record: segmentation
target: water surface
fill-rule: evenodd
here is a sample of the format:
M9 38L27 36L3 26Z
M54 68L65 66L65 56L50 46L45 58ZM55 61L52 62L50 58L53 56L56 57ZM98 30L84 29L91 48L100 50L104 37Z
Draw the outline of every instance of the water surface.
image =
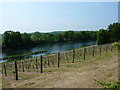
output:
M47 52L38 54L36 55L31 55L31 57L34 57L47 54L51 53L62 52L68 50L82 47L87 46L93 45L97 43L94 41L90 41L88 42L65 42L50 44L44 44L38 45L34 47L25 49L15 50L4 51L1 53L0 54L0 58L12 55L18 55L27 53L32 52L43 50L47 50Z

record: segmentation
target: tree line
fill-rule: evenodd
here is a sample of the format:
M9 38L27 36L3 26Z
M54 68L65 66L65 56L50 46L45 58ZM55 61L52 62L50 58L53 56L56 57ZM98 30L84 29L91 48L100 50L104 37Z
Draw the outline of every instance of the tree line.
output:
M36 45L41 44L54 43L59 42L76 41L82 41L80 42L87 41L97 41L97 43L98 45L103 44L114 42L116 42L120 40L120 23L112 23L114 24L110 24L106 30L105 29L101 29L98 31L72 31L72 30L56 33L42 33L38 32L30 33L21 33L17 31L18 32L10 31L12 30L8 31L5 31L3 35L2 36L2 48L5 49L16 49L25 48L27 47Z
M2 41L2 48L5 49L15 49L24 48L30 46L41 44L53 43L60 42L75 41L89 41L93 40L96 41L96 37L97 37L96 31L81 31L77 32L71 30L67 31L58 33L42 33L38 32L30 33L21 33L17 31L18 32L10 31L5 31L2 37L3 38Z
M107 29L100 29L97 33L97 41L98 45L103 44L109 43L116 42L120 41L120 23L112 23L114 24L110 24Z

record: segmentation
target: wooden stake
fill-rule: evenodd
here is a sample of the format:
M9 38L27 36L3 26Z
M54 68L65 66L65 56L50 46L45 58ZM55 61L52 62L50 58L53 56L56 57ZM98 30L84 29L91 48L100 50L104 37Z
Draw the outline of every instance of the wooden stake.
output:
M87 58L85 57L86 55L86 48L84 48L84 60Z
M43 73L43 69L42 62L42 54L40 57L40 61L41 65L40 63L41 70L41 73Z
M75 55L75 50L73 50L73 62L71 63L74 63Z
M5 76L7 76L6 65L7 64L4 64L4 68Z
M18 80L18 72L17 65L17 61L15 59L15 68L16 80Z
M58 54L58 67L60 67L60 53L58 52L57 56Z

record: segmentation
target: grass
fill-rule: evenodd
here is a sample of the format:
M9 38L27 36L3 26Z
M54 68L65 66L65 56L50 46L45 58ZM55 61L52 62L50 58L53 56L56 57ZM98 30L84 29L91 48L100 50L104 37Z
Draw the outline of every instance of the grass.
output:
M78 58L78 59L75 59L75 62L78 62L78 63L80 62L80 63L94 63L95 61L94 60L92 60L93 58L96 59L96 61L103 60L106 58L111 56L111 53L102 53L102 55L100 56L99 55L96 55L94 58L93 56L87 56L86 60L83 59L83 58L81 58L80 59ZM67 61L67 60L63 60L62 62L60 62L60 67L61 67L61 63L63 64L67 64L67 67L74 67L75 68L75 67L80 67L74 64L70 64L70 63L72 63L72 60L69 60L69 62L65 62L65 61ZM36 64L35 64L35 59L34 62L32 62L31 66L33 66L34 65L36 67ZM54 68L54 65L50 65L50 68ZM11 71L10 72L8 71L11 76L13 73L11 73ZM48 72L53 72L48 69ZM55 67L57 67L57 63L55 64ZM25 68L25 71L29 71ZM46 71L45 72L47 72L47 69L45 68ZM31 72L33 72L33 70L30 70ZM35 68L35 71L34 72L36 72L36 68ZM107 54L107 55L104 55L104 54ZM105 56L103 57L103 55ZM39 64L41 64L39 63ZM53 66L51 67L51 66ZM64 62L63 61L64 61ZM69 64L69 65L68 64ZM48 66L47 66L48 67ZM40 71L40 70L39 71Z
M97 83L101 85L105 88L111 88L120 89L120 81L116 81L110 82L101 81L94 79Z
M19 77L19 78L23 80L27 80L33 78L40 76L41 76L41 73L28 74L21 74L20 72Z
M89 71L91 69L91 70L94 69L98 69L98 67L92 68L88 68L87 69L87 65L91 65L91 67L95 66L93 65L100 61L103 62L109 57L109 58L116 55L117 54L116 50L111 51L113 52L106 53L102 53L102 54L101 56L97 55L93 57L86 58L86 60L84 60L80 58L79 60L79 57L77 62L75 58L75 63L68 62L68 63L65 62L61 64L60 62L60 68L57 68L57 64L55 68L53 67L47 68L43 68L44 72L43 74L40 74L40 69L37 75L37 73L35 70L33 74L33 72L26 72L24 73L20 72L19 75L20 81L23 82L26 80L35 79L33 78L44 76L42 75L48 74L52 74L57 72L61 73L68 72L72 70L72 71L80 69L80 71ZM13 82L9 80L7 80L7 79L3 77L4 83L3 85L6 85L3 87L12 87L10 82ZM113 83L108 86L110 87L114 87L116 88L119 83L115 82L117 83ZM102 83L102 82L100 83L108 85L110 83L104 83L106 82ZM11 72L7 73L11 76L12 76L12 73ZM30 83L28 84L26 84L25 87L29 85L29 84L33 84L34 83ZM109 77L112 75L108 76ZM17 86L20 87L22 86ZM85 65L86 67L84 67Z
M11 82L8 80L4 78L2 78L2 88L9 88L11 86Z

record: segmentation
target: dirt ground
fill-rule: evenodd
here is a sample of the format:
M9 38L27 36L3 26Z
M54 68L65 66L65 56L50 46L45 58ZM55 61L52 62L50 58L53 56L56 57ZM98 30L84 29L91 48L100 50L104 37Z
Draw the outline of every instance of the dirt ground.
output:
M70 65L66 64L66 67L60 67L59 69L55 70L52 72L44 73L39 76L25 80L21 80L15 81L16 80L11 80L7 77L3 76L4 80L9 79L10 83L9 87L16 88L16 87L19 88L101 88L104 86L100 86L94 79L104 81L113 81L118 79L118 53L116 52L111 53L102 55L102 56L98 58L99 57L92 58L94 59L87 60L84 62L75 62L75 63ZM7 87L5 86L3 85L3 87Z

